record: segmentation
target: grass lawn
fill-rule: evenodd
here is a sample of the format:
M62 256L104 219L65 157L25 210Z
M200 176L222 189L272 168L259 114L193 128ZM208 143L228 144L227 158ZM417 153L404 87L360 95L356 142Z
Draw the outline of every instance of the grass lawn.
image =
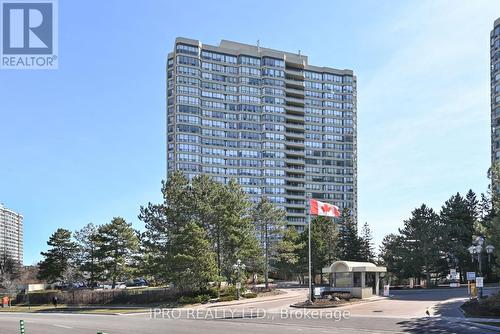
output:
M50 313L67 312L85 314L115 314L136 313L149 312L150 308L142 307L127 307L85 306L73 306L61 305L56 308L50 304L45 305L27 306L26 305L18 306L13 306L9 308L0 308L0 313L5 312L41 313L42 312Z

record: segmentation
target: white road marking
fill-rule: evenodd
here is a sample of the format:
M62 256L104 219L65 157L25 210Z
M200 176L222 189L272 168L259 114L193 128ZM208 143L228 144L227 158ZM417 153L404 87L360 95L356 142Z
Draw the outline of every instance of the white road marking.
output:
M71 329L74 327L67 326L65 325L53 324L53 326L67 329Z

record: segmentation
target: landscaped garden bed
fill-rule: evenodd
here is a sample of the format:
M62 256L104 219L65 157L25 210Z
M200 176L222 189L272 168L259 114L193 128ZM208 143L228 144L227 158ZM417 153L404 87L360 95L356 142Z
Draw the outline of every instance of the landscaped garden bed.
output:
M324 298L317 298L312 301L307 301L296 303L289 306L299 308L325 308L336 307L348 304L359 301L361 299L353 298L351 294L347 293L334 293L329 295L324 296Z
M467 316L476 317L500 317L500 293L497 294L486 297L488 298L478 299L473 299L464 303L461 307Z

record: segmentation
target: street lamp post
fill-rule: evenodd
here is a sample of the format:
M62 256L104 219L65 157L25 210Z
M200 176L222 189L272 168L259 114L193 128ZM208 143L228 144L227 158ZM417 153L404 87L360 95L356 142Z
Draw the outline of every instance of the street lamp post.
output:
M237 297L238 301L240 298L241 278L241 270L245 270L246 266L242 263L240 259L238 259L236 263L236 264L233 265L233 268L236 272L237 270L237 281L236 285Z
M486 251L488 255L488 263L492 262L491 261L491 255L493 252L495 248L493 245L487 245L486 247Z
M482 258L483 246L485 242L485 238L480 236L478 236L473 243L468 249L468 250L471 255L472 262L474 262L474 257L476 254L478 263L479 275L481 277L483 276L482 267ZM488 263L490 263L490 258L495 248L495 247L491 245L488 245L484 247L485 250L488 255ZM480 288L478 288L479 293L479 297L482 298L483 290L481 286Z

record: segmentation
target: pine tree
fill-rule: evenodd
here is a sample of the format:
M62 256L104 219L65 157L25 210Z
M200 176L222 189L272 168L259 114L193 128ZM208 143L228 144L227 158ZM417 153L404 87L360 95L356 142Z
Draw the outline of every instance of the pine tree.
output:
M286 279L291 279L295 274L299 274L299 281L303 282L301 273L304 273L307 269L303 266L301 267L300 255L302 251L307 245L301 241L300 235L294 227L290 227L285 230L282 238L277 245L277 257L276 266L280 275Z
M390 278L401 279L406 279L412 277L415 269L407 256L407 253L403 245L403 239L400 235L394 234L389 234L384 237L381 244L379 252L379 263L387 266L387 271Z
M403 241L406 260L410 262L415 269L414 273L418 278L423 269L429 287L431 283L431 271L433 266L437 260L439 252L436 246L439 220L439 216L435 213L433 209L429 208L423 203L420 207L412 211L412 215L409 219L404 221L404 226L399 231Z
M466 276L466 271L473 268L470 261L470 255L467 249L470 245L472 241L475 229L474 224L474 217L466 200L458 193L445 202L441 209L440 216L440 230L438 231L442 237L440 241L440 249L448 252L451 260L456 259L458 268L462 278ZM443 272L444 275L448 268Z
M341 216L339 219L339 229L338 256L340 260L349 261L364 261L360 251L362 247L361 239L358 235L357 226L355 222L352 219L350 211L347 207L343 209Z
M167 253L166 266L167 274L171 282L182 291L189 291L202 290L206 288L210 282L216 280L217 276L217 268L215 258L215 254L212 249L208 238L204 229L192 221L183 227L173 236L169 244L169 249Z
M98 230L97 242L100 246L96 255L103 270L103 278L112 280L112 288L114 289L118 279L123 279L129 276L133 268L133 262L134 256L139 246L137 233L130 224L120 217L114 217L110 223L100 226Z
M72 232L65 229L59 228L51 236L47 244L50 248L45 252L41 252L41 254L44 258L39 265L39 271L38 275L39 279L46 280L49 282L62 281L66 282L69 279L73 279L70 276L74 263L75 257L78 247L76 243L72 241Z
M277 254L277 245L282 236L286 222L285 217L285 212L267 199L267 197L261 197L261 200L254 206L252 214L252 219L259 235L264 257L264 277L266 290L269 286L269 280L268 280L270 261L275 261Z
M87 277L88 284L91 288L95 287L96 283L101 277L102 269L99 263L97 256L99 245L97 231L98 233L98 227L91 223L89 223L80 230L74 233L75 238L78 243L78 255L76 261L80 271L84 273Z
M362 229L361 236L361 242L360 255L362 259L362 261L371 262L375 261L375 256L373 246L374 248L373 243L372 239L373 239L371 230L368 224L368 223L365 222Z
M171 249L171 240L184 230L188 224L194 223L203 229L213 252L215 252L219 279L224 276L229 281L233 273L233 264L239 259L244 262L249 270L262 272L263 264L261 251L256 235L256 230L251 218L251 204L246 194L236 181L232 180L226 185L214 181L205 175L196 176L191 182L180 172L175 172L169 175L168 181L162 184L162 190L164 201L160 204L149 204L145 207L141 207L140 219L145 222L146 230L142 238L144 249L150 253L146 257L151 264L150 272L158 281L168 283L171 277L165 273L168 266L168 262L175 254L167 254Z
M0 287L5 290L10 291L15 290L16 288L15 282L21 278L21 263L13 259L10 255L6 253L2 253L0 256Z
M467 203L467 207L470 214L474 219L476 221L479 217L480 216L479 211L479 201L478 201L475 193L474 193L471 188L467 193L465 199Z

